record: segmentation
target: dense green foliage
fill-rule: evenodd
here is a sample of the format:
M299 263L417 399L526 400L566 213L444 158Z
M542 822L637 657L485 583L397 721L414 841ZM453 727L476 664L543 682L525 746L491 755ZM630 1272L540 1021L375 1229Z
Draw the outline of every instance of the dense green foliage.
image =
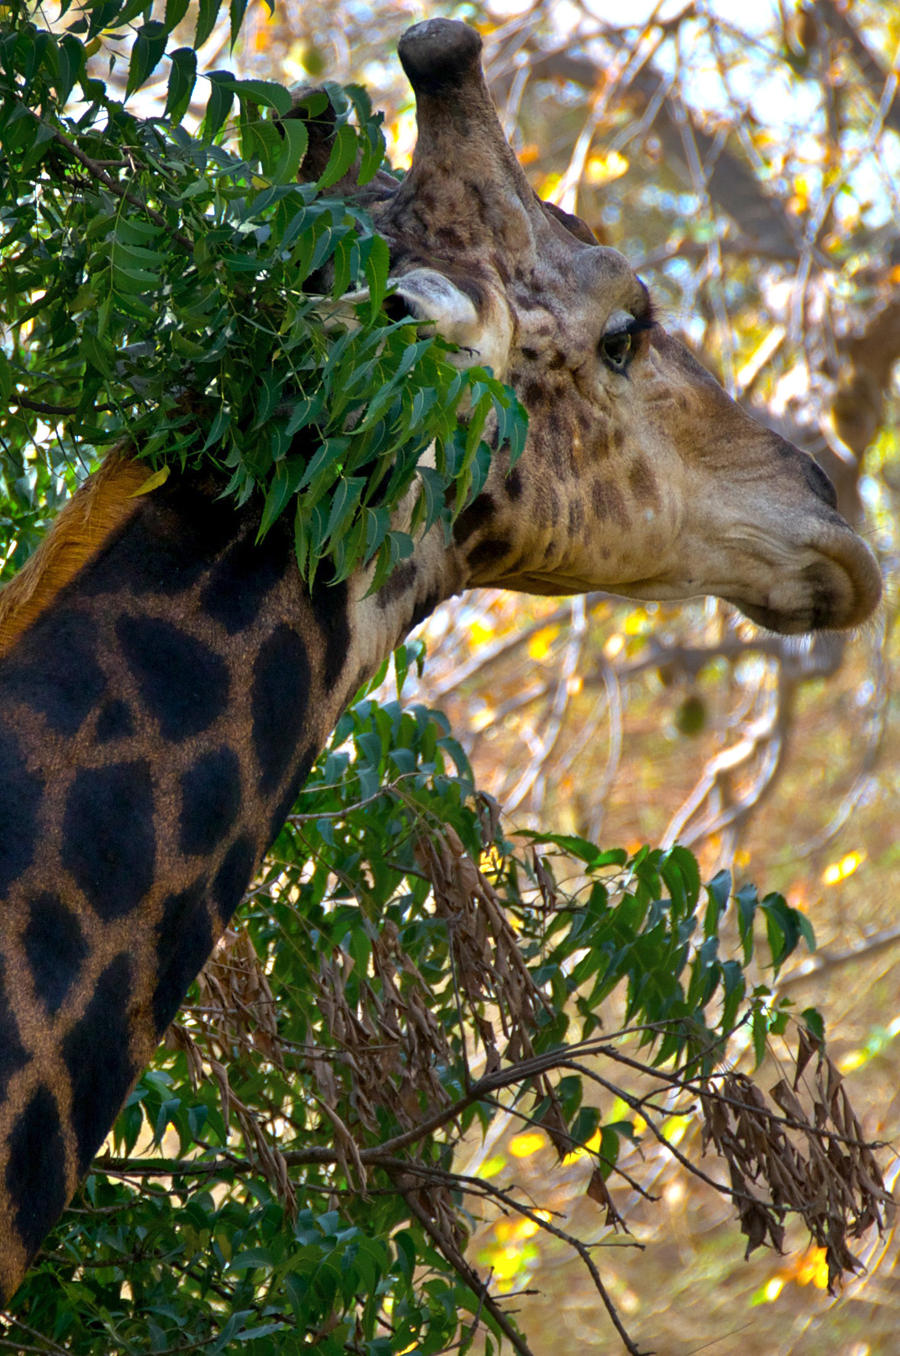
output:
M590 1194L617 1220L608 1188L621 1146L653 1127L660 1084L639 1098L625 1076L643 1068L691 1094L710 1091L734 1029L748 1028L756 1056L789 1015L745 977L761 922L774 972L810 929L781 896L732 891L724 873L703 890L695 860L685 851L603 851L579 837L552 834L508 841L439 714L365 698L343 717L226 943L120 1117L111 1144L11 1306L0 1349L90 1353L201 1352L431 1353L468 1345L479 1325L491 1332L486 1351L515 1338L511 1322L462 1252L483 1197L538 1219L524 1195L454 1170L454 1147L486 1130L500 1111L546 1130L561 1155L591 1142ZM196 50L216 24L221 0L201 0L191 45L167 48L188 3L168 3L161 19L144 0L90 0L50 32L17 0L0 11L0 205L4 338L0 354L0 558L12 573L95 456L127 433L158 476L171 460L222 465L237 499L264 494L263 526L291 506L299 563L307 576L331 553L339 577L378 553L381 576L410 549L410 537L391 528L391 509L419 475L423 493L413 531L447 513L445 491L455 482L457 510L477 488L487 463L481 433L492 410L515 453L524 431L514 398L483 371L459 372L444 361L439 346L384 318L387 250L350 198L328 195L358 157L361 182L381 165L381 135L362 90L327 89L338 127L330 161L315 185L295 182L307 135L282 87L213 71L200 132L180 127L197 77ZM109 32L133 32L124 101L88 70L87 58ZM127 102L165 61L170 67L164 116L142 119ZM341 296L362 290L353 330L329 325ZM418 650L409 646L396 657L398 692ZM238 35L246 0L231 0L231 37ZM435 470L416 469L421 451L435 439ZM454 413L463 395L471 412L462 426Z
M406 324L389 324L381 306L388 284L388 250L352 199L328 194L348 174L364 185L382 165L384 142L364 90L330 87L307 98L301 110L318 118L331 102L335 129L327 165L314 184L296 182L308 141L306 125L287 90L272 82L236 79L222 70L204 76L210 90L199 136L180 126L196 79L196 53L186 46L165 54L170 68L164 117L138 118L89 71L87 58L102 34L133 32L126 93L134 94L164 58L168 36L185 15L186 4L168 5L164 21L147 17L151 6L110 0L84 6L63 31L49 32L29 20L23 3L7 7L0 31L0 214L3 308L8 337L0 353L2 468L7 490L27 483L36 441L53 443L52 461L70 463L127 437L162 475L167 461L210 461L230 472L228 490L242 503L258 486L265 492L262 531L292 503L299 565L307 578L331 554L338 579L377 554L376 583L412 548L409 534L391 528L391 512L413 483L422 452L435 440L435 466L419 473L422 488L411 531L458 510L486 472L488 450L480 437L492 409L514 453L521 447L525 424L512 396L482 370L456 371L433 340L415 340ZM344 294L361 295L354 326L325 338ZM201 4L194 45L207 37L221 5ZM473 412L462 431L454 413L463 395ZM227 118L236 109L231 148L221 143ZM232 39L237 34L245 5L231 5Z
M599 1086L564 1063L592 1066L602 1054L648 1058L697 1087L716 1070L728 1030L750 1018L758 1041L788 1020L760 991L747 1002L741 961L725 955L719 932L728 911L729 883L723 876L702 892L694 859L685 851L600 852L582 839L546 837L540 845L580 872L566 888L552 880L552 861L507 843L480 810L463 756L437 713L364 700L344 716L270 857L265 878L242 912L252 951L234 943L136 1089L117 1124L111 1154L103 1158L12 1306L31 1329L82 1354L181 1350L269 1352L311 1348L323 1353L443 1352L480 1312L489 1329L500 1330L472 1276L455 1274L428 1224L447 1215L461 1244L488 1183L454 1174L453 1145L460 1137L485 1129L502 1106L548 1130L561 1153L600 1135L595 1191L614 1172L620 1141L635 1138L635 1115L604 1117L615 1062ZM754 918L766 916L775 953L790 953L806 923L777 896L761 902L746 891L739 897L743 961L753 953ZM622 1034L597 1030L599 1004L616 989L623 993Z

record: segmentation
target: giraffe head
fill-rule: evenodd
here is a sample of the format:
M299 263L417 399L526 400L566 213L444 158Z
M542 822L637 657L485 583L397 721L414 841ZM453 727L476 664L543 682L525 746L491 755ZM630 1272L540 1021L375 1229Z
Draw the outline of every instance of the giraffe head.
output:
M836 511L833 487L811 458L745 414L688 352L655 321L649 291L617 251L599 245L586 224L536 197L503 134L483 79L478 33L461 23L434 18L407 31L398 51L417 98L418 140L410 172L398 187L379 180L370 206L376 225L392 245L393 314L409 314L457 345L460 365L486 365L513 386L530 416L527 449L511 471L504 451L497 451L487 485L458 521L455 534L464 582L555 594L601 589L639 599L679 599L708 593L729 600L754 621L781 633L856 626L870 614L880 598L880 574L869 551Z

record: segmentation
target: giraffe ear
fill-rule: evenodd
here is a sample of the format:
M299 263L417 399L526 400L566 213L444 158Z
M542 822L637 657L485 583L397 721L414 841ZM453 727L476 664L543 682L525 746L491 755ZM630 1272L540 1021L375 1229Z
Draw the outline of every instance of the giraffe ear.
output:
M460 367L490 366L498 376L504 371L508 357L509 337L500 326L494 326L484 320L473 298L444 274L432 268L420 267L391 279L395 289L385 301L385 311L393 319L410 317L431 328L460 351L449 359Z
M449 361L460 368L479 366L489 367L502 379L507 366L511 337L509 321L496 320L490 312L486 319L474 299L440 271L427 267L419 267L389 280L393 289L385 299L384 310L391 320L412 319L419 323L425 333L437 333L459 350L449 355ZM360 289L332 301L323 297L323 322L327 331L336 326L353 328L357 322L355 307L369 298L369 289Z
M465 351L472 348L478 326L478 316L473 300L437 270L421 267L399 277L388 279L392 289L382 307L390 320L413 319L429 332L436 332ZM334 300L322 298L325 323L352 327L355 322L355 306L369 299L368 288L349 292Z

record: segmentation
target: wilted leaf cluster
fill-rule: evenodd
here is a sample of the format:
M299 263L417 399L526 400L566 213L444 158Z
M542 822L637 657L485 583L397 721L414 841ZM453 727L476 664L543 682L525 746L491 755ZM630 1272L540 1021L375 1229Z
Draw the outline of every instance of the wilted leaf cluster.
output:
M779 1114L751 1078L730 1070L714 1088L701 1093L704 1146L712 1144L728 1165L733 1196L743 1234L747 1237L747 1255L762 1244L783 1250L786 1215L795 1213L804 1221L816 1246L825 1250L829 1289L833 1294L843 1277L862 1270L862 1262L851 1252L847 1240L861 1238L874 1224L881 1228L894 1217L893 1201L847 1096L841 1076L819 1042L801 1029L793 1081L782 1078L769 1092ZM803 1075L814 1050L818 1057L811 1089Z

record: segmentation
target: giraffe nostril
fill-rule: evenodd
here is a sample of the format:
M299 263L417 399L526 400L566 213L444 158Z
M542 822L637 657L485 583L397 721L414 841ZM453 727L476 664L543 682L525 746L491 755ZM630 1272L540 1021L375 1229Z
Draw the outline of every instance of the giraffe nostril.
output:
M810 489L833 510L837 508L837 496L833 484L827 475L812 457L805 454L803 464L804 476Z

